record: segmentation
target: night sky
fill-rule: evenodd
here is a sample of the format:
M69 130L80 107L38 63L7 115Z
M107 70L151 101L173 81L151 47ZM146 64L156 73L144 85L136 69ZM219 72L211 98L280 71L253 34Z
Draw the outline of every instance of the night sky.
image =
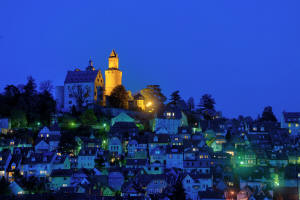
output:
M167 97L173 90L179 90L185 99L193 95L197 104L201 95L208 92L215 97L218 110L222 110L226 117L235 117L239 114L257 116L267 104L272 106L277 116L283 111L300 111L300 0L281 1L273 0L221 0L169 1L165 0L140 1L120 0L108 1L90 0L86 1L68 0L47 1L41 0L32 1L0 0L0 87L2 91L6 84L16 84L25 83L27 76L32 75L37 81L52 80L55 85L63 85L67 70L72 70L76 67L85 68L90 57L94 60L95 66L103 71L107 68L107 59L112 49L116 49L120 59L120 68L123 72L123 82L126 88L134 92L143 88L148 84L160 84Z

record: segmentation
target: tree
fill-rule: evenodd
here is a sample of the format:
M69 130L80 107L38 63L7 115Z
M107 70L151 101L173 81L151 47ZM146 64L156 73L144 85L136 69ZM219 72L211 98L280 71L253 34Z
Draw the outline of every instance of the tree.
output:
M39 88L42 93L47 92L51 94L54 88L53 83L52 85L52 81L48 80L44 81L43 80L40 84Z
M272 110L272 107L271 106L267 106L264 108L264 112L263 110L261 121L264 121L277 122L277 120Z
M3 177L5 176L3 176L0 181L0 195L8 195L12 192L11 191L9 187L9 182L7 182L5 178Z
M48 90L44 90L43 92L38 95L39 100L37 106L38 107L39 121L46 125L50 125L51 121L51 116L55 113L56 109L56 102L53 98L51 94Z
M86 101L91 94L91 88L88 86L84 87L81 85L75 85L71 87L69 92L74 99L75 98L77 104L77 108L78 106L79 110L81 110L86 102Z
M73 152L74 153L76 152L78 148L78 144L75 140L75 139L74 135L72 131L66 131L62 132L60 141L59 146L60 150L64 153L69 153Z
M115 108L119 108L128 109L128 94L124 86L123 85L119 85L114 88L111 94L108 99L109 99L109 105Z
M37 88L35 81L32 76L29 76L27 79L27 83L24 87L24 89L25 95L29 96L33 96L37 93L36 86Z
M11 124L13 128L19 128L26 127L28 122L27 123L27 118L25 113L24 112L24 111L17 109L13 109L11 112Z
M231 129L228 129L225 137L226 141L229 142L232 136L231 131Z
M169 104L174 105L176 106L181 99L180 94L179 96L179 91L177 90L178 91L174 91L171 95L170 101Z
M181 179L179 179L174 186L174 191L172 195L170 197L171 200L185 200L186 198L186 193L182 183Z
M195 106L194 99L193 97L190 97L187 102L188 106L188 108L190 111L194 110Z
M97 120L97 119L96 115L95 115L93 110L89 109L85 111L80 115L80 120L82 123L82 125L88 126L96 124Z
M15 97L19 95L20 95L20 91L19 90L16 86L12 85L7 85L5 88L5 96L10 97Z
M99 157L98 159L95 159L95 168L100 169L101 170L105 168L105 159L104 161L103 157Z
M163 103L166 101L166 97L163 94L159 85L148 85L146 88L141 90L140 92L145 99L145 103L147 107L147 109L151 111L152 109L155 113L156 112L161 108L163 107Z
M212 120L216 113L215 108L215 101L210 94L204 94L200 100L200 104L198 105L201 113L202 113L203 117L207 120Z

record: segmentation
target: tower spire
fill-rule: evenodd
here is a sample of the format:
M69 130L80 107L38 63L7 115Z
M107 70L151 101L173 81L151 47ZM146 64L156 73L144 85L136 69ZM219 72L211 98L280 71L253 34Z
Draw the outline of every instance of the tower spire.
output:
M118 57L117 54L114 49L113 49L110 55L110 58L117 57Z
M117 54L114 49L113 49L109 57L109 68L116 69L120 68L119 67L119 59Z
M91 55L89 61L89 66L92 66L93 68L93 62L91 58Z

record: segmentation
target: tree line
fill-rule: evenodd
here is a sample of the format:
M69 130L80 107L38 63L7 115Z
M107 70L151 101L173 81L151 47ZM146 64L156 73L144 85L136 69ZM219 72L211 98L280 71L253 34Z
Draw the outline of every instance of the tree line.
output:
M0 96L0 118L10 118L12 127L15 128L34 127L42 125L50 125L52 116L56 110L56 103L52 95L53 86L51 81L45 81L41 82L38 90L35 79L29 76L25 85L8 85L4 88L4 92Z

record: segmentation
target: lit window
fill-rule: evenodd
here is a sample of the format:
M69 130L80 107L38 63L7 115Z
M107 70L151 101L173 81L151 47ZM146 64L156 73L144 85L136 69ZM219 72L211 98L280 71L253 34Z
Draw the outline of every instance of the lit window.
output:
M67 187L67 184L64 184L61 186L66 187Z
M0 161L2 161L2 157L0 157Z
M292 131L291 130L290 128L289 131L290 135Z
M299 127L299 124L297 122L295 126L298 127Z
M290 124L289 122L288 127L291 127L291 123Z
M43 134L41 134L41 137L43 137Z
M49 137L49 134L47 134L47 137Z

